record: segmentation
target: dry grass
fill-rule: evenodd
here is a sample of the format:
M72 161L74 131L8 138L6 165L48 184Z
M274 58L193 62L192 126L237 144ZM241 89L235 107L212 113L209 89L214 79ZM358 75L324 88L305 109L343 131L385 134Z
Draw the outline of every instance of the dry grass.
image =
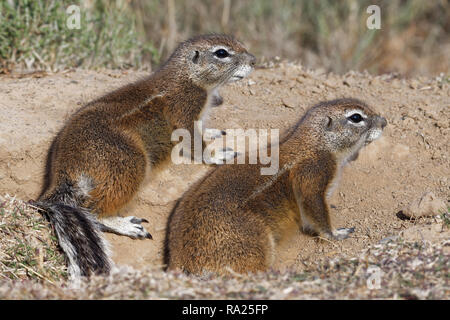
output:
M300 61L307 67L316 69L320 68L337 73L344 73L349 70L367 70L372 73L379 74L393 72L409 75L436 75L450 70L448 59L450 51L450 12L447 1L397 0L344 0L340 1L328 0L305 1L291 0L243 0L239 1L223 0L171 0L162 5L156 0L140 0L130 2L139 28L154 45L163 59L171 52L176 42L196 34L214 32L234 34L244 41L259 59L269 59L278 56L284 59ZM381 30L369 30L365 24L369 15L366 11L369 5L378 5L381 10Z
M283 272L273 271L255 275L216 277L211 275L200 278L187 276L176 272L164 272L159 269L136 270L125 267L118 268L108 277L92 277L89 282L82 282L78 289L71 287L66 278L64 263L47 223L38 213L21 201L5 196L0 198L0 233L1 237L0 248L0 299L374 299L450 299L449 277L450 263L450 243L449 239L431 243L426 241L414 242L406 242L400 237L385 240L363 251L356 257L341 257L331 260L322 259L301 272L287 271ZM380 289L368 289L368 279L375 267L381 270ZM441 228L448 231L448 225L441 220Z
M274 1L268 0L169 0L164 2L157 0L84 0L57 0L45 1L9 0L0 3L0 68L5 72L25 70L60 70L73 67L94 68L139 68L153 66L168 57L178 42L194 35L213 32L234 34L250 47L251 51L262 61L270 60L276 56L293 61L300 61L309 68L320 68L337 73L344 73L349 70L365 70L377 74L396 72L407 75L436 75L449 72L450 34L450 13L447 0L424 1L420 0L372 0L346 1L322 0L311 1L285 0ZM69 30L66 26L67 15L65 9L71 4L80 5L81 29ZM369 5L377 4L381 10L381 30L369 30L366 25L369 15L366 11Z
M51 284L58 280L66 278L66 269L64 265L64 258L58 249L57 241L46 220L38 213L27 204L10 196L0 196L0 280L21 280L30 279Z

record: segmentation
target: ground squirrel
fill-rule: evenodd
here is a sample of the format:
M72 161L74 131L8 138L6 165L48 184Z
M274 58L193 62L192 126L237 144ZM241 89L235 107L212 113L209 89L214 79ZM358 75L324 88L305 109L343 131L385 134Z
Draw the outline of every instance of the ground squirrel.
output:
M194 132L194 121L198 120L210 104L219 104L222 100L217 90L223 84L241 79L249 74L255 62L255 57L247 52L242 43L230 36L222 35L204 35L182 42L175 50L166 63L148 78L127 85L89 103L76 112L67 122L52 144L48 157L46 179L42 193L35 205L41 208L54 226L61 246L69 261L69 273L73 279L93 273L108 273L112 265L105 242L100 231L111 232L135 238L152 238L141 224L145 220L134 217L120 217L117 212L133 198L149 171L153 173L170 159L171 150L174 144L171 140L171 131L181 128Z
M356 159L361 148L379 137L387 123L385 118L377 115L364 103L355 99L341 99L321 103L311 108L291 130L281 139L279 147L279 157L280 169L275 175L265 176L260 174L260 164L227 165L216 168L191 187L177 203L172 211L167 225L165 249L165 263L169 269L180 269L188 273L199 274L210 272L222 274L230 271L241 273L261 271L269 267L274 259L275 245L301 227L307 232L331 239L345 239L354 229L349 227L335 230L331 228L327 198L336 184L343 166L349 161Z

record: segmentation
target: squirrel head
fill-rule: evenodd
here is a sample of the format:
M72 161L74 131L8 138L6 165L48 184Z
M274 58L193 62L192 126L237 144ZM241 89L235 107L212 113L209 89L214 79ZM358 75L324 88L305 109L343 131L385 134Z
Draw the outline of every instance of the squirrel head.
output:
M386 119L375 112L367 105L363 102L359 100L351 98L346 98L325 102L313 107L307 114L308 122L314 122L312 126L320 131L319 135L323 140L319 142L324 145L327 149L339 155L341 159L348 161L355 160L361 148L380 137L384 128L387 124Z
M176 49L168 61L168 65L175 65L179 67L177 75L183 79L188 78L196 85L207 90L212 90L228 82L240 80L248 75L252 70L256 60L254 56L247 52L243 44L229 35L204 35L193 38L181 43ZM173 61L180 62L174 64Z

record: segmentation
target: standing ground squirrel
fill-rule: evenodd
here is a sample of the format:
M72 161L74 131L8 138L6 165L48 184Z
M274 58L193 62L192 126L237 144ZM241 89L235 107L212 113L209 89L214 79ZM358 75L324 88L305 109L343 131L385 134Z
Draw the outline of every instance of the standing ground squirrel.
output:
M111 232L135 238L151 238L150 234L140 225L147 220L132 217L119 217L118 213L133 197L150 171L154 172L170 159L171 150L175 143L170 140L173 130L181 128L194 132L194 121L198 120L210 104L219 104L223 101L216 91L222 84L244 78L252 70L255 59L240 42L230 36L220 35L207 35L190 39L180 44L162 67L147 78L125 86L89 103L76 112L68 121L53 142L48 156L45 186L35 205L42 209L54 227L61 246L69 259L69 273L73 279L93 273L108 273L112 265L106 242L99 231Z
M167 229L165 248L165 263L169 269L180 269L188 273L199 274L210 272L222 274L228 271L242 273L266 270L274 262L275 246L301 227L307 232L331 239L345 239L354 229L349 227L335 230L331 228L327 198L336 184L343 166L348 162L355 159L362 147L381 136L382 131L387 123L385 118L377 115L364 103L355 99L341 99L321 103L310 109L282 140L279 147L279 158L280 170L273 176L264 176L260 174L261 164L227 165L216 168L193 186L186 193L176 204L169 218Z

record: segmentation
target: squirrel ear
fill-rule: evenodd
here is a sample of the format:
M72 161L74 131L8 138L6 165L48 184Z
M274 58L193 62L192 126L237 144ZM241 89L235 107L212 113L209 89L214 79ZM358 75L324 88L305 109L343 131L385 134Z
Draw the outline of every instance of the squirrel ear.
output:
M199 51L196 50L194 55L192 59L193 63L197 64L198 63L199 55Z
M326 127L328 130L331 129L332 125L332 118L328 116L327 115L326 126Z

